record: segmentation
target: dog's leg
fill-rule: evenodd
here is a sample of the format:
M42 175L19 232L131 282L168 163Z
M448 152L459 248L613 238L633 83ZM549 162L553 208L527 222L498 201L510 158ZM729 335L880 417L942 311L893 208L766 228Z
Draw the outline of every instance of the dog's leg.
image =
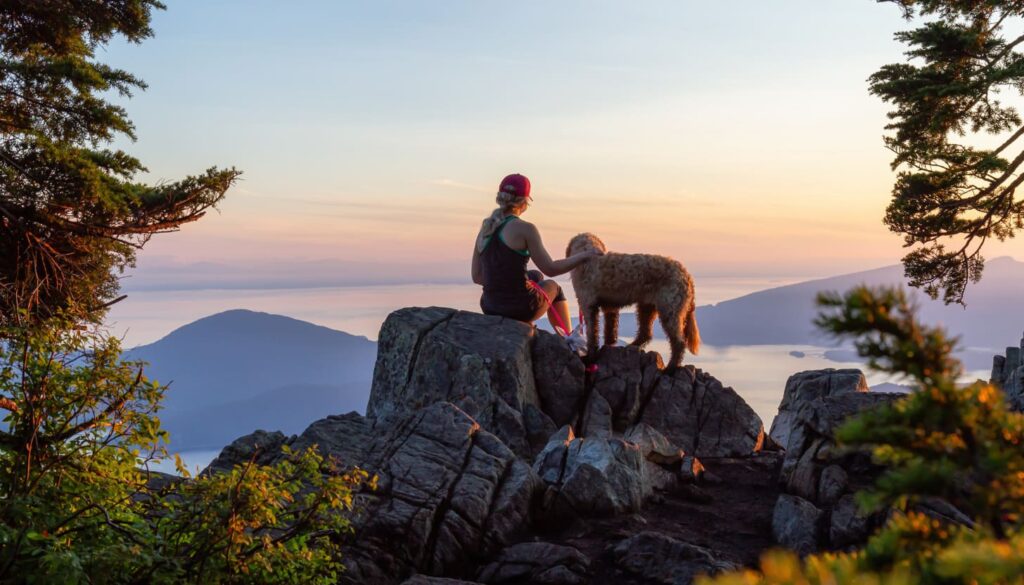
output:
M596 360L599 347L598 342L598 332L600 308L598 305L588 305L583 307L584 317L586 321L587 339L587 360L591 363Z
M604 345L615 345L618 340L619 308L607 307L603 309L604 317Z
M672 372L676 370L681 364L685 351L685 345L682 335L681 313L677 306L675 310L667 311L663 310L659 310L660 321L669 341L671 350L671 355L666 367L667 371Z
M637 308L637 312L636 316L637 322L637 335L631 345L639 347L643 347L653 339L653 322L658 313L654 305L640 304Z

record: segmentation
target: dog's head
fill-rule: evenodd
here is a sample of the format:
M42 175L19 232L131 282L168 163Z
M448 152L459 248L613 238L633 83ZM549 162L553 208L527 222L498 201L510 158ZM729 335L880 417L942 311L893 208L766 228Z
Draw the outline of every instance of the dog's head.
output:
M588 251L594 251L607 252L605 245L597 236L590 233L582 233L573 237L569 243L566 252L567 257L577 253Z

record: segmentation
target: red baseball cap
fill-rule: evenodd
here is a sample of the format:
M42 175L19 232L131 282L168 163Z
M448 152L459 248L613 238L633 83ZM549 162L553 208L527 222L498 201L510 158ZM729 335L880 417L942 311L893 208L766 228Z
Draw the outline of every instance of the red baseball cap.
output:
M503 192L511 194L517 197L523 197L532 200L530 196L531 185L529 179L525 176L517 173L508 175L502 180L499 188L499 192Z

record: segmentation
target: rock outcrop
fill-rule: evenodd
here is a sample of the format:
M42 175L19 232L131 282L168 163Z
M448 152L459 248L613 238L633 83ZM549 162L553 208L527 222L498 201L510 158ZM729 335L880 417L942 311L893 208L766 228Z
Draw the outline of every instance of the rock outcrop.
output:
M1007 347L1004 355L995 355L993 361L993 366L990 383L1002 389L1011 409L1020 412L1024 412L1024 338L1022 338L1019 347Z
M380 331L378 355L366 417L355 413L327 416L294 437L260 431L230 444L205 473L222 471L254 458L262 464L276 461L285 445L294 450L314 447L348 467L359 467L378 477L377 489L359 494L360 512L353 520L355 533L347 549L344 582L394 584L489 583L588 583L592 556L560 543L529 541L541 531L556 532L585 519L638 518L646 502L674 496L709 505L715 499L696 485L706 473L700 458L749 458L760 450L766 438L761 420L733 389L692 365L667 373L658 354L629 347L605 347L597 357L597 372L591 375L562 339L515 321L443 308L403 309L390 315ZM668 583L687 583L694 575L734 567L699 545L653 532L630 538L616 537L612 556L621 574ZM773 478L778 465L751 464Z
M824 549L842 548L863 541L882 520L880 514L870 518L862 517L853 502L853 493L870 485L881 471L872 463L869 453L836 449L835 431L847 418L864 411L902 398L904 394L848 391L800 402L794 418L780 474L784 494L778 499L772 525L777 542L802 554ZM822 376L830 375L828 371L823 371Z
M864 375L859 369L829 369L804 371L791 375L787 381L777 415L771 424L770 438L784 449L788 448L789 438L794 426L798 411L802 405L817 399L849 392L868 392L868 385Z
M688 365L672 374L665 373L660 355L630 347L608 347L601 350L591 387L587 387L584 365L560 338L516 321L448 309L403 309L391 314L381 329L378 357L366 416L381 419L405 415L435 401L448 401L458 406L522 457L528 458L540 452L557 426L572 425L577 436L619 436L640 421L658 430L686 452L697 457L747 456L760 449L764 441L763 422L736 392L707 373Z

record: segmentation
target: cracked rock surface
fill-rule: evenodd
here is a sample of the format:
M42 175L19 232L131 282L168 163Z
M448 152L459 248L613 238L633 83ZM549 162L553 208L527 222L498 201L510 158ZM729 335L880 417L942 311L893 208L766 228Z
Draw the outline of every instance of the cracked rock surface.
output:
M410 574L415 571L436 575L456 574L470 566L472 560L484 557L500 549L529 525L531 501L540 484L532 470L494 435L482 429L471 417L450 403L436 403L412 415L373 444L364 468L379 475L378 490L370 494L349 553L350 567L345 579L354 582L372 582L374 577Z
M535 330L529 325L513 320L449 309L432 307L403 309L393 312L383 324L378 340L378 353L367 411L367 417L382 419L405 416L435 402L451 402L499 438L518 455L528 457L541 448L556 426L542 410L534 378L531 348Z
M685 366L671 375L660 374L639 420L658 430L687 453L700 457L726 457L747 456L762 449L765 435L762 421L749 405L730 387L724 387L721 382L709 374L691 366Z
M570 427L566 426L554 435L542 452L536 458L533 470L549 487L545 499L545 509L557 517L573 517L581 515L612 515L638 511L645 496L644 459L638 446L619 439L599 437L577 438Z

